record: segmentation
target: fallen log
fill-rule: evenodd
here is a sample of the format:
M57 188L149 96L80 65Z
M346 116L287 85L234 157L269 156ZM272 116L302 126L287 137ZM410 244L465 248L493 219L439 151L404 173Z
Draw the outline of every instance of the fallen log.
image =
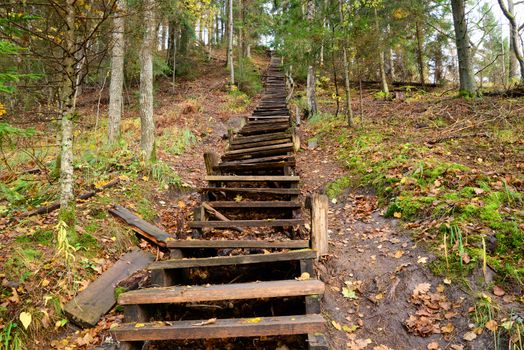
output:
M41 207L25 213L20 214L17 218L23 218L35 215L42 214L46 214L51 212L60 208L60 202L56 201L49 205ZM98 193L106 189L116 186L120 181L119 177L118 178L100 187L96 187L96 188L88 192L84 193L77 197L77 200L85 200L90 198L94 196Z
M82 327L94 327L103 315L107 313L116 303L114 292L116 285L136 272L145 268L154 261L154 255L136 248L122 257L116 263L69 302L65 305L64 311L68 318L74 323Z

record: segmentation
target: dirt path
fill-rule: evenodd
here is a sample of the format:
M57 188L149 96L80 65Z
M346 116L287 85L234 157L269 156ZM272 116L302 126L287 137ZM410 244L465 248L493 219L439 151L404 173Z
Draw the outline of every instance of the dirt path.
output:
M400 227L396 220L383 219L374 196L350 192L341 195L337 200L330 203L329 221L330 255L317 265L320 276L327 286L322 306L324 315L328 320L329 341L333 349L369 349L380 350L395 349L400 350L425 349L492 349L488 335L473 335L467 310L472 306L467 295L456 286L432 274L427 265L435 258L420 245L413 241L410 234ZM304 182L304 189L309 192L321 191L324 186L342 175L344 171L335 157L335 146L321 143L318 148L311 150L303 148L299 154L298 161L299 174ZM468 337L477 337L472 341L463 340L464 334ZM307 140L307 133L302 130L302 140Z

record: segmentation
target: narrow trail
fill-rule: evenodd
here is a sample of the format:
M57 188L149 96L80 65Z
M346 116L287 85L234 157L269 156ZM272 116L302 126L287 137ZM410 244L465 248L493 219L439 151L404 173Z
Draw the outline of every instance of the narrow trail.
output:
M436 277L427 266L435 258L423 245L412 240L410 232L402 228L396 220L384 219L373 195L346 190L335 202L330 202L329 218L330 254L321 262L315 265L320 277L326 284L326 291L321 304L323 313L328 320L328 339L331 349L417 350L422 349L472 349L484 350L492 348L492 340L485 333L473 341L465 341L461 336L471 330L468 309L473 305L466 300L471 299L456 285L445 284L442 278ZM336 157L336 147L326 140L313 150L305 148L298 155L297 164L299 174L304 181L303 188L309 191L322 191L326 184L342 176L344 171ZM309 138L306 124L302 129L302 140ZM413 332L409 332L406 325L411 315L415 317L410 324ZM414 298L414 290L426 289ZM430 335L436 326L440 334Z

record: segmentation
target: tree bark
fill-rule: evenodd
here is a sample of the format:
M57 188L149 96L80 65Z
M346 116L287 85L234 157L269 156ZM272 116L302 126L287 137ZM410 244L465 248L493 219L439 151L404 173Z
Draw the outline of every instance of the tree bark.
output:
M419 21L417 20L415 24L416 29L417 47L417 59L419 71L419 79L422 86L426 85L425 84L424 68L423 51L423 39Z
M155 125L153 115L153 48L156 42L155 27L155 13L154 15L155 0L144 0L144 20L145 30L140 50L140 105L141 133L141 148L145 161L155 160L155 151L154 147L155 139Z
M116 4L117 8L117 12L113 22L113 42L111 62L111 71L109 109L108 138L109 143L114 143L119 136L123 102L122 96L124 76L124 49L125 45L124 36L124 14L126 10L126 0L118 0Z
M385 56L384 52L381 38L382 38L381 30L380 29L377 11L376 7L374 10L375 24L377 34L379 38L379 48L378 46L379 54L379 71L382 87L382 91L387 95L389 95L389 90L386 76L385 71Z
M465 11L465 0L451 0L456 43L459 69L460 90L469 94L476 94L476 85L473 71L471 54L470 49L470 41L468 33Z
M349 69L349 64L347 56L346 38L344 33L342 45L343 61L344 69L344 78L345 100L345 117L348 123L348 126L351 127L353 126L353 114L351 96L350 86ZM344 24L343 7L343 0L339 0L338 3L339 17L341 26L345 25Z
M314 62L315 60L314 53L310 52L311 55L310 60L310 64L308 65L307 78L306 95L307 101L308 115L311 116L318 112L316 100L316 80ZM307 5L307 21L311 23L314 19L315 4L313 0L308 0Z
M511 52L518 62L520 66L520 76L521 82L524 82L524 54L521 49L520 44L517 22L514 13L514 5L513 0L508 0L508 5L507 8L503 0L498 0L500 6L503 13L508 20L510 24L510 36ZM510 71L510 79L512 76L513 72ZM513 70L516 70L515 63ZM510 63L511 61L511 54L510 56Z
M228 27L228 64L230 71L230 82L231 88L235 83L234 69L233 54L233 30L234 32L233 23L233 0L229 0L229 4Z

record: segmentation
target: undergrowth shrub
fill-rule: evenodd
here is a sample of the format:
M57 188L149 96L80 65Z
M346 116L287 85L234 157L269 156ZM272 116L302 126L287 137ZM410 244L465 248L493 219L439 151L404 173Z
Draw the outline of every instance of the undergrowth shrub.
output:
M257 68L251 61L249 58L241 58L237 63L235 70L235 80L239 90L247 95L247 96L252 97L262 90L262 86L260 78L260 74Z

